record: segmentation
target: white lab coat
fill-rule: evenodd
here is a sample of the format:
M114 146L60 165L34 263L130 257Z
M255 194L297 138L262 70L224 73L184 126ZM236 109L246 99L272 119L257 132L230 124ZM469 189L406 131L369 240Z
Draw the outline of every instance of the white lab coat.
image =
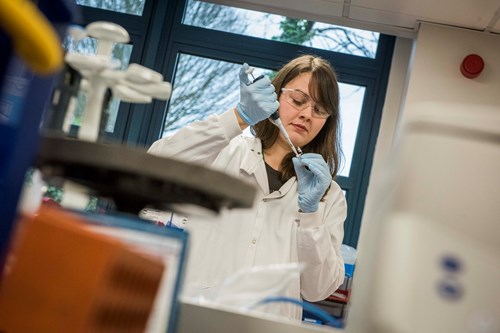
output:
M171 137L161 139L153 143L148 152L154 154L209 166L255 184L258 189L254 205L251 209L242 209L224 210L218 215L212 218L189 218L185 226L191 235L191 240L185 282L185 286L202 288L213 288L225 277L241 269L256 266L283 263L301 262L306 264L300 276L289 288L286 296L311 301L316 301L324 299L333 293L344 280L344 265L340 250L343 237L343 224L346 217L346 202L342 191L338 184L333 181L329 191L315 213L298 213L297 182L295 176L290 179L277 191L270 194L260 139L243 136L233 111L229 110L219 116L210 116L207 120L194 123L182 129ZM302 309L292 304L283 304L280 310L281 314L300 321Z

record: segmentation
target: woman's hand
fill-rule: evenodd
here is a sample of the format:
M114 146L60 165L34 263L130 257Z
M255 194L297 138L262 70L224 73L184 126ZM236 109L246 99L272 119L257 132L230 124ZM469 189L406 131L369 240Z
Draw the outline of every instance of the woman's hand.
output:
M261 79L251 83L246 72L250 66L246 63L242 65L239 73L240 83L240 100L237 106L237 111L240 117L249 125L254 125L262 120L266 119L278 109L279 105L275 91L275 88L267 76L265 76Z
M319 203L324 194L330 185L332 180L330 169L328 165L320 154L312 153L307 153L297 158L296 156L292 159L297 176L298 186L298 202L299 208L302 212L309 213L317 211Z

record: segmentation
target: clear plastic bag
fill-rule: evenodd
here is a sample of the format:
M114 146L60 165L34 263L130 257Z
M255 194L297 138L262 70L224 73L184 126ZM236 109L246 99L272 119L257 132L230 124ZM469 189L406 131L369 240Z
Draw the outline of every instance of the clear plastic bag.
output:
M294 263L288 264L278 264L262 266L258 266L241 270L229 276L210 293L209 300L213 302L228 305L235 306L242 309L248 309L265 298L270 297L284 296L291 282L298 279L303 268L303 264Z
M287 290L293 282L298 280L302 271L304 268L304 264L298 263L290 263L288 264L278 264L252 267L248 269L244 269L226 277L218 286L213 288L208 294L202 295L191 294L191 300L195 300L201 304L216 306L220 305L245 312L256 312L266 316L285 316L280 310L284 304L290 304L297 306L321 319L325 325L339 328L342 327L342 323L320 308L303 300L287 297Z
M273 304L259 307L255 309L255 305L264 300L269 298L286 296L287 290L292 282L296 281L300 278L300 274L305 265L298 263L291 263L287 264L277 264L251 267L247 269L243 269L228 276L207 293L200 294L196 295L192 290L182 295L202 304L215 306L219 305L232 308L241 311L252 311L263 312L273 315L280 315L280 304Z

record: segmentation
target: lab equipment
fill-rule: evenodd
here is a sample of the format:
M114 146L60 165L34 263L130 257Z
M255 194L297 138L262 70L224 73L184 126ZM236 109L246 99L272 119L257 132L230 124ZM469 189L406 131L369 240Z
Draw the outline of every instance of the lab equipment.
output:
M62 49L59 41L68 23L75 19L77 11L75 2L60 0L54 1L40 0L36 2L22 0L18 1L0 1L0 157L0 271L16 215L18 201L25 178L26 172L33 160L39 141L38 131L43 113L49 99L52 85L57 72L62 66Z
M103 103L108 87L114 95L124 102L135 103L151 103L153 98L166 100L171 96L171 83L163 81L163 75L139 64L130 64L123 72L120 68L121 62L110 57L115 43L127 43L129 39L129 34L124 28L114 23L102 21L90 23L83 31L72 29L74 40L90 37L96 38L98 42L97 54L83 54L75 52L68 52L65 57L65 61L82 75L81 89L86 89L88 94L87 101L83 114L82 122L78 134L79 139L94 142L98 140L101 128Z
M257 313L246 311L240 311L226 306L218 305L202 305L190 299L181 299L177 333L207 332L230 333L234 332L243 333L274 333L278 332L297 333L325 333L344 332L344 330L323 326L300 322L296 322L263 313Z
M333 294L332 294L325 299L314 303L313 304L321 308L336 319L337 327L344 327L350 304L350 300L352 289L352 282L355 265L357 250L354 248L345 244L341 244L341 254L344 261L345 271L344 281ZM315 313L310 312L306 313L304 310L303 319L304 321L313 322L320 324L325 324L325 321Z
M36 163L49 186L52 181L70 180L87 188L89 194L113 199L118 211L138 215L141 210L149 205L155 208L178 212L171 206L177 203L176 208L189 204L199 206L216 213L223 208L244 208L252 206L256 189L251 185L227 174L200 166L149 154L142 150L107 144L97 143L55 136L45 135L42 140Z
M175 257L185 243L171 249L153 235L132 235L127 229L144 229L151 233L161 235L168 232L175 232L187 238L187 233L175 228L160 227L137 217L140 210L146 206L167 209L174 204L183 205L188 204L200 206L216 212L223 208L250 207L253 203L256 189L249 184L220 172L196 165L148 154L144 151L119 146L45 135L42 141L36 164L49 184L54 180L69 180L86 187L89 193L99 197L111 198L116 203L116 210L95 214L76 211L96 226L91 229L138 243L146 250L157 248L153 254L168 257L169 262L152 311L153 322L148 321L146 333L175 332L176 317L178 301L177 294L183 276L181 271L176 269L184 259L184 254L180 257ZM110 227L102 229L101 224ZM120 229L125 222L125 230Z
M252 77L252 81L249 82L248 85L254 83L259 80L263 78L264 78L264 74L259 75L257 78L254 77L253 72L254 71L254 67L247 67L249 68L245 70L245 73L250 75Z
M107 215L86 213L81 215L88 221L89 228L94 232L114 238L125 243L131 248L146 256L152 256L160 260L165 267L155 299L147 323L144 333L175 333L176 329L179 307L179 295L182 288L190 234L174 228L159 227L153 224L145 223L134 216L118 215Z
M76 133L73 135L71 126L72 118L78 105L78 96L82 80L82 77L80 73L66 63L52 94L51 105L44 115L44 119L43 128L52 132L62 134L69 133L70 136L76 136Z
M111 236L104 236L91 231L84 220L59 209L48 208L40 210L36 216L19 220L19 231L13 241L13 249L0 293L0 331L5 332L28 332L41 331L59 333L71 331L78 332L124 330L131 332L143 332L157 293L165 266L158 258L142 253ZM25 318L29 313L29 321Z
M299 157L291 158L297 175L298 201L298 205L301 211L307 213L317 211L319 203L324 194L330 185L331 185L332 177L330 173L330 169L328 165L320 154L312 153L306 153Z
M285 128L284 127L282 122L279 116L279 114L276 110L270 117L269 120L276 126L277 126L285 138L290 147L298 159L303 153L299 146L295 147L295 146L291 140Z
M22 189L18 204L18 212L23 215L28 216L33 215L37 212L41 205L43 201L43 189L46 188L46 185L42 178L41 172L35 168L31 168L26 174L26 178L25 183Z
M355 269L355 265L357 256L357 250L354 248L350 246L343 244L341 246L341 253L344 261L345 271L345 275L348 277L352 277Z
M405 122L396 155L381 173L374 175L377 200L366 210L370 217L362 227L350 309L345 332L361 333L368 332L498 332L500 325L500 309L498 301L500 293L499 241L500 191L500 115L498 105L470 105L459 103L420 102L408 107L407 111L414 115Z
M5 331L42 331L59 332L118 331L156 333L175 332L178 304L177 296L181 288L188 234L177 230L140 223L132 217L117 217L69 212L59 208L42 207L35 217L25 218L19 222L22 227L16 235L13 256L5 282L5 286L0 292L0 330ZM30 320L26 321L26 313L30 313Z
M57 71L61 68L63 56L59 38L53 27L37 6L32 1L24 0L18 1L2 1L0 4L0 26L11 39L15 52L33 72L39 75L50 75ZM64 13L66 9L62 9L60 13Z

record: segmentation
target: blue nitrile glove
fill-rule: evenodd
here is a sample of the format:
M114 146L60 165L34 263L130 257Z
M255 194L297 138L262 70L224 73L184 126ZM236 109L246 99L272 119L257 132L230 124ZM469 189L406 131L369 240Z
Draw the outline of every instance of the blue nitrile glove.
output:
M260 121L266 119L278 109L279 105L275 91L275 88L267 76L264 76L263 78L252 83L246 72L250 66L246 63L242 65L239 73L240 83L240 100L237 106L237 111L241 118L249 125L254 125Z
M298 186L298 202L299 208L302 212L309 213L314 212L318 209L318 205L325 192L331 184L332 178L329 167L328 165L320 154L312 153L306 153L299 157L300 158L294 157L292 159L297 176Z

